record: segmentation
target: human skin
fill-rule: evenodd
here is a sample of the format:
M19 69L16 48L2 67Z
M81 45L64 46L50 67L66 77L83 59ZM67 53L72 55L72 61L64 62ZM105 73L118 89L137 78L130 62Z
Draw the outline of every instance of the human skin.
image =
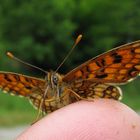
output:
M140 140L140 119L139 115L130 108L121 102L110 99L95 99L94 102L89 101L82 101L75 103L72 104L62 108L48 115L33 125L31 126L16 139L19 140Z

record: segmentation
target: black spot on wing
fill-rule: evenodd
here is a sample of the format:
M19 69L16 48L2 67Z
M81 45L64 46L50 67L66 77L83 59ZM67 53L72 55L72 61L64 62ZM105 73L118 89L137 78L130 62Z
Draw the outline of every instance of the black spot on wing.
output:
M133 47L131 50L132 55L133 54L135 53L135 49Z
M4 74L4 78L9 82L13 82L12 81L8 76L7 74Z
M97 61L95 61L96 65L100 67L103 66Z
M26 81L30 83L31 81L29 78L25 77L24 77Z
M100 61L95 61L96 65L100 67L105 66L105 60L103 59L98 60Z
M101 63L104 67L106 64L104 59L101 59Z
M14 78L18 81L20 81L20 79L18 75L14 75Z
M31 90L33 88L30 86L26 86L28 85L24 86L27 88L25 89Z
M111 55L114 59L113 63L120 63L122 60L122 56L116 53L114 53Z
M108 76L106 73L105 73L101 74L99 74L94 77L98 78L102 78L100 79L105 78Z

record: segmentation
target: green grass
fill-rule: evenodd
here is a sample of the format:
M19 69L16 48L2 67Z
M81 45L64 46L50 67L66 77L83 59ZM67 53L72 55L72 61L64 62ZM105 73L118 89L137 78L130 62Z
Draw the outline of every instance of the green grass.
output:
M15 96L11 96L7 94L2 94L4 93L0 94L0 127L5 126L5 127L8 126L13 126L18 125L29 124L33 122L36 116L36 111L32 106L27 99L21 98Z
M14 111L10 110L12 111L5 110L2 110L0 113L0 127L8 127L12 126L11 127L19 125L23 125L30 124L35 120L35 116L34 112L32 112L21 110L23 111L17 110L12 110Z
M123 98L122 102L126 104L130 107L136 111L140 111L140 78L138 78L138 79L127 84L123 86L121 86L123 93Z
M7 94L1 93L0 94L0 127L5 126L5 127L8 126L8 127L11 126L27 124L31 124L35 119L37 112L32 106L27 99L14 96L11 96ZM137 111L140 110L140 94L139 89L140 91L140 86L139 79L136 80L124 86L121 86L121 87L123 91L123 98L122 102L126 104L133 109Z

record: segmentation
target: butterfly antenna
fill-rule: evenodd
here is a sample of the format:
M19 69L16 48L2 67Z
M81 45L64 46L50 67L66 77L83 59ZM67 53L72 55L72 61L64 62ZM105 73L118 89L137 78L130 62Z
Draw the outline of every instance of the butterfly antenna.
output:
M82 37L81 33L80 36L79 34L75 41L70 51L69 52L60 64L55 71L56 73L59 69L64 63L70 55L74 49L80 41Z
M38 67L23 61L23 60L20 59L14 56L11 52L7 52L7 56L15 60L16 60L16 61L28 66L39 70L46 74L47 72L44 70Z

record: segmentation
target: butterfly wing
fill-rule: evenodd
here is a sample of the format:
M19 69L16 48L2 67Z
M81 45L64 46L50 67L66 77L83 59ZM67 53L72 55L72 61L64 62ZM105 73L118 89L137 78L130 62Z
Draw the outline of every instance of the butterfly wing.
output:
M122 97L122 93L120 88L116 86L103 83L96 83L91 81L87 81L83 80L83 81L81 80L77 80L79 81L74 81L71 85L71 89L75 92L82 97L87 99L94 98L111 98L116 100L120 100Z
M13 94L13 95L17 95L21 96L28 97L36 91L42 89L43 89L44 85L45 85L45 81L41 79L32 77L19 74L8 72L0 72L0 87L1 91Z
M81 79L84 80L91 80L95 82L107 83L111 83L120 84L128 82L130 80L134 79L140 72L140 41L136 41L128 44L126 44L111 50L96 57L86 62L73 70L64 76L63 81L66 82L70 83L70 82Z

